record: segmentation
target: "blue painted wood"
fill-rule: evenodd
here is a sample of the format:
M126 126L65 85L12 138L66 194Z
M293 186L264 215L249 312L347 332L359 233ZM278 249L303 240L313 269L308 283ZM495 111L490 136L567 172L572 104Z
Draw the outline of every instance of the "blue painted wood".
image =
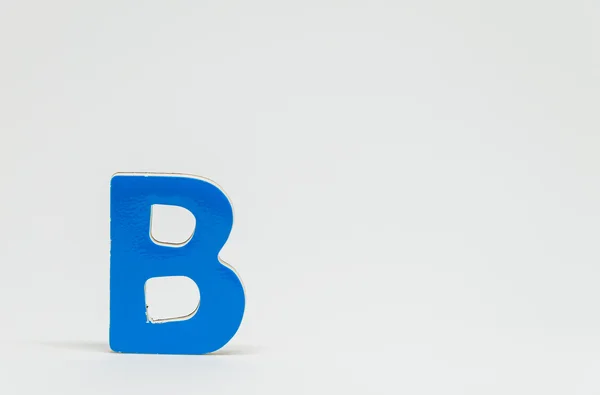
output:
M223 347L236 333L241 323L245 308L245 296L242 283L235 271L219 259L218 254L228 239L233 223L233 212L229 200L219 187L207 180L195 176L139 173L116 173L111 180L111 215L110 302L110 346L113 351L127 353L178 354L203 354L213 352ZM195 281L200 291L200 304L196 312L188 320L159 323L153 323L147 319L144 286L148 279L161 276L186 276ZM186 208L196 217L196 228L190 240L181 247L159 245L150 236L150 217L152 204L176 205Z

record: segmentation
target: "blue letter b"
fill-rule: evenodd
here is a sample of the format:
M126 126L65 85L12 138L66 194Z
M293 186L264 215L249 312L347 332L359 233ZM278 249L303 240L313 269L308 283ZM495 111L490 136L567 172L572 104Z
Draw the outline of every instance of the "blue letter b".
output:
M232 208L226 196L218 187L206 180L192 176L149 174L116 174L111 180L111 226L110 301L110 346L113 351L131 353L178 354L206 354L220 349L235 335L241 323L245 306L245 296L241 281L232 269L218 259L218 255L228 238L233 224ZM185 276L195 281L201 293L200 304L196 312L188 320L160 323L152 323L147 319L144 287L147 279L163 276ZM150 234L151 207L156 204L180 206L190 211L196 219L196 228L191 238L183 247L162 246L154 242Z

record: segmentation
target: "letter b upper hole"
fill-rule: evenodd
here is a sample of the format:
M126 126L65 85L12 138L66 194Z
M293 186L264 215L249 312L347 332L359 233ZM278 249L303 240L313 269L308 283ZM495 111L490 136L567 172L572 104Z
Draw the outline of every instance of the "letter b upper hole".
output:
M188 243L194 234L196 226L196 220L193 214L188 210L181 206L171 205L155 204L151 206L150 229L150 235L152 240L157 244L175 247L180 247Z

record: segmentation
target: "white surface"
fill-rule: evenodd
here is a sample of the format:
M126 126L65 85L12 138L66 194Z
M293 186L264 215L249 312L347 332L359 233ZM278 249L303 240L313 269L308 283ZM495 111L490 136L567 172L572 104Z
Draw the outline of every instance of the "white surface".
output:
M175 321L190 319L196 313L200 303L200 295L198 286L195 281L186 276L165 276L161 277L153 277L147 280L144 287L146 314L148 321L154 323L165 323Z
M188 210L180 206L170 205L162 205L156 204L151 206L150 223L150 236L153 241L158 244L176 248L186 245L191 239L194 233L196 225L196 221L194 215Z
M335 394L597 394L600 390L600 230L599 3L595 1L280 1L99 1L0 1L0 162L2 170L0 204L2 324L0 328L0 394L200 394ZM247 313L238 334L219 355L194 357L118 355L107 352L109 259L109 181L115 171L185 172L212 178L224 188L235 206L235 227L221 256L240 273L247 291Z

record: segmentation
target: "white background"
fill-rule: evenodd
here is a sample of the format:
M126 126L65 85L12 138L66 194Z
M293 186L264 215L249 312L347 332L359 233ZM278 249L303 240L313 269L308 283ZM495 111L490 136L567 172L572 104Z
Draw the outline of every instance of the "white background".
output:
M0 0L0 221L1 251L0 393L5 394L241 394L596 394L600 392L600 114L600 4L597 0L419 1L15 1ZM184 357L111 354L108 348L109 256L109 188L111 175L118 171L185 172L211 178L224 188L235 208L235 228L221 256L239 271L247 290L247 311L238 335L217 355Z

